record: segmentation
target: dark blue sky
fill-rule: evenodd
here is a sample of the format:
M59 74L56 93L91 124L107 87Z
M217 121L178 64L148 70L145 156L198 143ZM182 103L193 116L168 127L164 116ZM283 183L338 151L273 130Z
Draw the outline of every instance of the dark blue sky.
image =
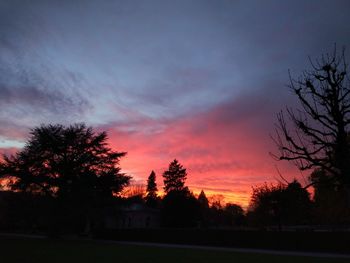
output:
M42 123L57 123L85 122L98 129L105 129L111 133L111 139L116 147L129 152L129 163L124 163L128 171L140 179L144 178L153 164L159 171L174 157L180 156L193 173L201 169L201 178L214 179L213 168L225 171L227 178L236 178L231 183L236 185L238 177L230 174L238 174L245 184L270 180L274 175L271 168L262 169L260 164L270 160L264 155L256 165L249 155L244 159L236 157L257 148L253 155L255 160L258 155L272 150L269 137L275 118L274 114L286 104L294 104L293 98L286 87L288 83L288 68L296 76L308 67L308 56L317 57L324 53L332 51L334 44L350 49L350 1L96 1L33 1L0 0L0 148L20 147L27 138L29 129ZM201 134L206 133L193 153L188 149L171 150L177 145ZM221 152L224 161L220 167L209 168L213 148ZM147 166L137 160L143 156L151 163ZM243 139L256 146L243 145L236 147ZM205 164L193 160L200 157L205 154ZM227 136L224 147L219 139ZM198 187L199 182L192 180L193 187ZM249 138L241 138L239 134L246 134ZM210 186L218 188L213 181ZM151 137L153 146L148 145Z

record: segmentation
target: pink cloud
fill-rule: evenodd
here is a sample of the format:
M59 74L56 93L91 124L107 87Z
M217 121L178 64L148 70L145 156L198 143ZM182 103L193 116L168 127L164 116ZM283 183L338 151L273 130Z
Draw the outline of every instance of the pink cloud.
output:
M260 108L262 102L251 108L242 109L242 105L232 103L217 107L207 112L182 117L172 121L168 120L157 122L145 118L143 123L142 118L138 124L142 129L131 133L123 131L118 125L112 126L108 129L111 141L112 147L121 151L127 151L128 155L121 163L123 169L140 181L146 182L146 178L152 170L156 171L159 186L162 186L162 173L173 159L177 158L188 170L188 178L187 183L196 194L202 189L209 194L224 194L226 202L235 202L247 207L252 186L269 181L275 181L278 176L275 166L276 164L285 177L289 179L301 176L292 164L276 162L269 156L269 152L276 149L269 137L270 128L274 125L271 117L271 109ZM162 127L151 132L143 132L143 130L150 130L155 125Z
M277 164L284 177L290 180L295 177L300 178L299 172L290 163L275 162L268 153L275 150L275 146L269 136L272 131L276 107L266 96L241 96L240 98L204 112L190 114L173 119L164 119L158 120L147 117L135 111L124 112L129 117L126 121L97 127L97 130L107 130L111 147L116 150L129 152L127 156L121 160L121 166L124 172L134 177L135 181L145 184L148 176L153 169L156 173L159 189L162 189L162 174L172 160L176 158L187 168L188 172L187 184L194 193L199 193L202 189L209 195L223 194L226 202L235 202L244 206L248 205L251 192L251 187L269 181L275 181L278 176L275 168ZM16 149L0 149L4 153L9 154L14 153Z

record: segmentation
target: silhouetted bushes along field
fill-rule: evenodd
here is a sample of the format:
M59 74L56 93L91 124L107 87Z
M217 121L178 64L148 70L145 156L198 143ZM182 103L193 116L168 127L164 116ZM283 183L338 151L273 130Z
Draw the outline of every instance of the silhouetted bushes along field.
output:
M241 231L210 229L128 229L120 230L114 230L102 231L96 234L95 238L102 239L142 242L167 243L179 244L202 245L226 247L254 248L299 251L329 252L346 253L350 252L350 232L304 232L296 231L292 232L262 231Z

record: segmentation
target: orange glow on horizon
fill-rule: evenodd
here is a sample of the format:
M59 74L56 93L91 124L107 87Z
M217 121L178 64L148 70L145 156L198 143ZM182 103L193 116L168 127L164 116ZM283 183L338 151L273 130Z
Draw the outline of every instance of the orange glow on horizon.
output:
M122 158L120 163L123 171L132 176L137 183L146 185L146 180L153 169L156 173L159 191L163 186L162 173L167 169L170 162L176 158L187 170L188 174L186 185L197 195L202 189L208 197L215 195L224 195L224 202L235 203L247 208L251 193L252 187L267 182L272 182L276 183L279 177L275 167L277 164L284 177L291 180L295 178L300 179L300 173L292 164L285 162L276 162L269 156L268 152L275 149L274 143L270 140L268 132L262 132L251 126L251 122L245 119L236 123L220 121L219 117L224 109L219 108L208 113L195 116L190 116L166 123L156 132L148 132L136 131L128 132L116 127L111 127L108 131L111 145L114 150L128 152L126 157ZM139 125L147 129L152 128L154 124L148 119Z
M276 182L279 177L275 167L277 165L283 176L289 180L295 178L300 179L300 172L291 164L287 162L275 162L267 153L274 150L275 146L269 137L268 129L258 129L263 125L270 127L263 119L255 115L246 116L235 121L226 121L225 117L232 109L222 106L200 114L187 116L172 120L157 121L147 118L140 118L134 129L130 129L126 126L117 126L97 127L97 130L106 130L109 138L108 142L113 150L127 153L126 157L121 158L120 165L123 172L131 176L136 183L146 185L147 178L153 169L156 173L158 188L162 194L163 181L162 174L168 167L169 163L176 158L187 169L188 175L186 184L194 194L198 194L203 189L208 198L221 195L224 197L223 203L236 203L246 208L249 203L252 187L268 182ZM15 153L14 149L2 149L6 154Z

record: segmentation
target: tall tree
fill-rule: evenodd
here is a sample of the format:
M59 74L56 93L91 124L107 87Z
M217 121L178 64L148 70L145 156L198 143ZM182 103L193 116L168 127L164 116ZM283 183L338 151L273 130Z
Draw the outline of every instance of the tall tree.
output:
M209 202L206 196L204 191L202 189L198 197L198 201L201 207L201 208L206 209L210 208L209 207Z
M208 226L208 225L210 221L210 215L209 202L204 191L202 189L197 199L199 205L200 215L200 226L203 227Z
M185 168L175 159L174 161L169 164L169 168L163 173L164 183L164 190L167 194L168 193L172 191L180 191L187 190L187 187L185 187L185 182L187 177L187 173Z
M158 199L157 190L158 192L156 181L156 175L153 169L147 180L147 189L146 202L149 206L154 207L156 207L158 203Z
M147 180L147 198L157 199L157 192L158 191L156 181L156 175L153 169Z
M290 88L300 102L301 109L295 110L288 108L285 112L281 111L278 115L277 122L276 136L274 138L279 150L279 154L275 155L279 160L293 161L301 170L314 169L320 168L327 172L329 183L338 182L347 189L350 196L350 147L348 138L350 119L350 90L349 79L347 76L347 67L344 52L339 56L335 49L333 54L322 56L322 58L314 63L311 61L312 69L303 73L297 80L290 78Z
M45 125L35 128L31 132L31 136L23 149L14 156L4 156L4 160L1 164L1 175L15 178L14 182L11 186L13 190L17 190L35 193L47 194L53 196L59 196L84 193L97 195L104 194L111 196L119 192L129 181L129 177L120 172L119 161L126 153L113 151L107 147L107 134L104 132L98 133L94 133L92 129L83 124L76 124L67 127L60 125Z
M187 173L185 168L175 159L174 161L169 164L169 168L163 173L164 181L164 187L165 195L162 201L162 225L169 227L192 227L197 226L199 221L200 215L200 209L198 201L185 185L185 181L187 177Z
M94 214L93 209L112 199L113 195L119 193L129 182L130 177L122 173L118 161L127 153L114 151L107 147L107 136L106 132L95 133L92 129L84 124L76 124L67 127L62 125L43 125L32 130L31 135L24 148L13 156L4 156L4 160L0 164L0 173L2 177L14 178L10 187L14 190L44 195L53 198L58 206L54 209L62 207L61 214L79 214L89 218Z
M147 184L147 197L154 198L158 197L157 196L157 192L158 190L156 180L156 174L153 170L149 176L148 175Z

